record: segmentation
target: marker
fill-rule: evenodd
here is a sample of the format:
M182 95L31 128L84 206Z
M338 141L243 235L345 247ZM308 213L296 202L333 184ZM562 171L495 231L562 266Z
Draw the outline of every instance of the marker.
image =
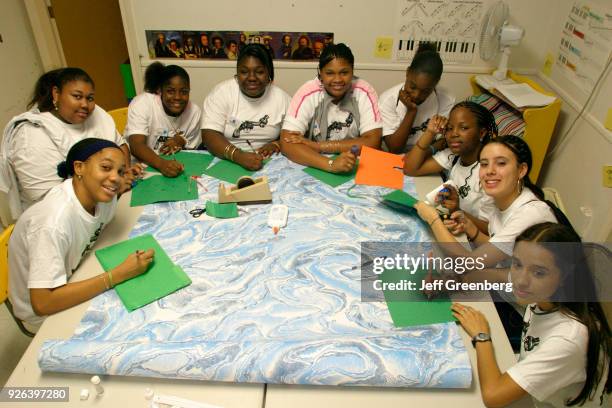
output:
M350 151L353 155L357 156L358 155L360 151L360 147L356 145L352 145L354 146L351 146Z

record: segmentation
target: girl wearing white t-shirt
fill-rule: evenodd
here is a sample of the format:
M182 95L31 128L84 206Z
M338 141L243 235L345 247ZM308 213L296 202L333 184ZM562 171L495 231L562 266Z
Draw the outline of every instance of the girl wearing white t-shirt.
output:
M452 256L477 259L487 267L493 267L511 256L515 238L528 227L544 222L558 222L569 224L566 217L555 207L544 200L542 191L529 180L528 174L532 164L532 157L528 145L521 138L510 135L496 138L484 146L480 153L479 179L485 193L493 199L494 205L486 207L480 218L489 220L487 229L482 229L461 211L455 211L449 220L442 221L436 209L423 202L418 202L415 206L420 217L430 225L435 238L447 255ZM464 232L477 248L470 252L461 246L449 230ZM503 271L485 270L485 278L492 281L496 280L505 281L508 274ZM482 280L483 276L477 270L464 275L463 279Z
M443 71L443 63L437 51L436 45L432 43L421 43L411 63L406 72L405 82L397 85L382 93L380 99L380 108L383 120L383 143L390 152L399 153L412 149L426 127L429 120L435 115L447 117L455 101L454 97L437 86Z
M50 189L63 181L56 173L57 163L65 160L70 147L80 140L93 137L112 141L121 147L127 166L130 161L129 149L121 135L117 132L113 119L100 107L95 104L95 90L94 83L90 76L82 69L69 67L51 71L42 75L36 83L32 99L28 105L29 111L15 117L5 127L0 149L0 191L7 193L12 217L16 219L31 205L41 200ZM131 168L124 179L126 189L130 186L134 173L139 173L140 168Z
M356 157L351 150L353 146L359 147L363 145L379 149L382 135L382 120L378 106L377 95L371 85L353 75L354 57L350 49L344 43L327 45L319 58L318 77L304 84L293 97L283 125L281 136L281 149L288 158L297 163L335 173L350 172L355 167ZM322 154L323 153L341 153L334 160Z
M445 170L452 184L446 185L446 192L439 194L438 198L443 206L452 213L460 208L476 222L480 222L477 218L482 205L492 205L491 198L485 194L480 186L478 155L483 145L498 134L494 116L483 106L468 100L455 105L450 112L449 119L436 115L431 118L426 129L416 143L416 147L405 155L404 164L404 173L411 176L418 176L438 173ZM429 148L437 133L443 133L448 147L432 155Z
M148 67L145 73L145 93L138 95L130 104L128 110L128 118L124 134L129 141L132 154L139 160L157 169L166 177L176 177L182 172L183 168L182 164L176 160L164 159L158 155L163 154L171 154L184 149L196 149L200 144L200 136L199 125L201 117L201 108L189 101L190 89L190 77L183 68L176 65L165 66L159 62L155 62Z
M208 149L216 156L233 161L250 170L257 170L262 167L264 159L280 151L278 140L283 119L290 99L287 93L273 83L274 77L274 69L272 59L266 48L260 44L248 44L240 50L237 61L237 69L235 77L218 84L206 98L203 106L202 137Z
M535 406L558 407L573 406L594 407L607 406L606 401L612 385L609 366L612 349L612 335L604 311L599 303L592 275L579 238L570 227L552 223L544 223L531 226L516 238L510 275L516 301L526 307L518 362L503 374L498 367L492 345L489 324L482 313L468 306L456 303L452 307L454 315L470 337L476 350L478 374L483 401L486 406L505 406L529 394L533 398Z
M117 196L126 170L125 161L120 148L111 141L89 138L78 142L68 151L67 160L56 167L61 178L73 177L52 189L42 201L29 208L19 219L10 238L8 251L9 274L9 297L15 316L35 327L42 322L44 316L53 314L81 303L111 288L115 285L143 273L153 259L153 250L141 251L131 255L121 264L112 270L83 281L67 283L83 257L96 241L103 227L111 221L116 210Z

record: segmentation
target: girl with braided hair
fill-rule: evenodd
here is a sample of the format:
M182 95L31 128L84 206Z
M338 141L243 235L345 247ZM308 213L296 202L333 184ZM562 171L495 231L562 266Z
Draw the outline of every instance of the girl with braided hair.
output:
M483 145L497 135L497 128L493 115L483 106L471 101L464 101L457 104L451 109L449 119L439 115L434 115L429 122L427 128L416 143L416 147L405 155L404 166L404 173L411 176L418 176L438 173L442 171L446 172L450 183L445 185L447 191L440 194L438 198L443 206L449 209L450 213L461 209L475 221L478 217L481 206L493 203L491 199L485 194L480 186L478 176L480 168L478 157ZM429 147L438 133L443 133L448 147L432 155Z

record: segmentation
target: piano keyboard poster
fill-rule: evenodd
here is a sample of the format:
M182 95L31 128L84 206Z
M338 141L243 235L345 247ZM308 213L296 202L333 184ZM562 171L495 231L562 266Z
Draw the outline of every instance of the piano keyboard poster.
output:
M395 61L411 61L417 49L420 42L435 42L441 57L444 63L467 64L471 63L475 54L478 50L481 22L484 15L484 0L398 0L394 48Z

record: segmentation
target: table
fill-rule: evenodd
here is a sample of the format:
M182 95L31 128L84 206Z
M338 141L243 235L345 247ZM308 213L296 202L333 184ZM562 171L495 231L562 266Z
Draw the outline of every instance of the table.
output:
M431 404L435 395L438 407L442 401L455 401L455 397L471 406L478 405L480 401L477 383L469 389L462 391L411 390L399 389L318 387L314 390L306 386L294 386L272 385L268 386L265 402L268 407L292 405L303 406L315 404L323 406L336 406L340 403L350 406L364 406L375 403L388 402L389 406L403 406L408 398L427 401ZM116 401L121 401L120 405L126 405L126 401L131 400L133 406L143 406L142 391L147 383L157 392L172 394L229 407L259 405L264 398L264 389L263 385L202 383L202 382L141 379L130 377L110 377L104 380L107 391L103 397L104 406L112 404ZM68 337L88 306L84 304L51 317L47 319L8 382L7 386L28 385L35 386L69 384L74 400L80 388L87 386L88 376L50 373L41 373L36 363L36 356L43 340L51 338ZM127 237L129 230L141 209L128 208L125 197L120 203L120 210L117 217L104 232L96 245L99 248ZM477 303L473 305L484 311L490 319L497 352L501 368L505 368L513 362L513 355L492 304ZM75 276L80 279L99 273L100 269L94 257L90 254ZM422 196L440 182L436 177L417 178L417 189ZM467 349L473 364L474 360L473 350ZM75 401L71 403L81 406L86 403ZM461 332L464 339L468 338Z

